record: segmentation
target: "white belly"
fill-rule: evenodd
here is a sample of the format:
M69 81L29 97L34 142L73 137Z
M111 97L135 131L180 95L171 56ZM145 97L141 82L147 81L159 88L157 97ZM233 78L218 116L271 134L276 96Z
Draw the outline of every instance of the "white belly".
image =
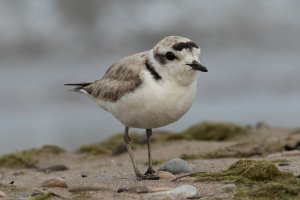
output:
M152 77L146 75L144 81L148 83L143 84L136 90L133 93L125 95L116 102L105 102L98 100L98 104L106 110L110 112L127 127L140 128L155 128L167 125L176 121L188 111L196 95L196 81L186 87L175 85L175 83L166 81L158 84Z

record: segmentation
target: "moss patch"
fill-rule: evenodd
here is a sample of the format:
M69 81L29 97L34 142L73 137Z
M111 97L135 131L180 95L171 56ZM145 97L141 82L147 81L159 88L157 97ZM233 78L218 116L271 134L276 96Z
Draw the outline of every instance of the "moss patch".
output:
M65 153L66 151L62 148L58 146L54 145L45 145L40 148L38 149L33 149L31 150L36 151L37 154L56 154Z
M236 198L241 197L249 197L252 199L298 199L299 197L299 192L300 186L299 188L299 183L296 183L296 185L288 184L284 184L276 182L269 182L271 183L262 184L257 186L252 189L246 190L242 193L237 194Z
M186 160L199 159L199 158L206 159L227 158L247 158L255 156L264 156L273 153L281 151L284 149L284 143L279 142L257 141L251 141L249 142L241 142L224 148L218 149L214 151L205 153L183 154L182 154L181 158Z
M297 128L293 130L290 135L299 134L300 134L300 128Z
M113 136L102 142L96 144L86 145L83 146L78 149L79 153L84 153L93 155L106 154L112 154L116 155L126 151L126 148L123 139L123 134L117 134ZM141 144L142 144L145 137L145 134L131 133L130 136L132 145Z
M229 123L215 123L205 122L203 123L197 124L189 128L185 131L182 133L185 134L188 139L203 140L223 141L233 137L239 134L247 132L245 128L241 126Z
M57 199L64 199L62 198L61 198L57 195L51 192L45 192L47 193L42 193L38 195L36 195L30 198L32 199L29 200L42 200Z
M201 140L218 141L222 141L227 140L233 138L238 135L247 133L247 131L246 127L237 125L236 124L226 123L220 123L204 122L192 126L180 134L176 134L170 135L165 139L168 140L179 140L183 139L192 140Z
M237 186L237 192L235 195L235 199L292 199L296 199L296 197L299 197L300 191L300 180L293 176L293 174L288 172L281 172L273 163L263 160L239 160L232 165L227 169L221 172L209 173L199 173L195 175L198 181L213 181L234 182Z
M38 156L42 154L58 154L66 151L61 148L53 145L46 145L40 148L35 148L18 152L7 154L0 157L0 167L20 168L35 168L38 162Z
M5 167L20 168L24 167L28 168L32 168L36 166L37 162L37 161L30 152L26 152L22 151L23 152L18 152L5 155L1 156L0 159L0 167Z
M280 178L292 177L291 173L282 172L273 164L267 161L263 160L239 160L232 165L227 169L221 172L211 173L201 173L197 175L198 180L208 180L212 181L213 180L232 181L244 183L248 183L258 181L271 181Z

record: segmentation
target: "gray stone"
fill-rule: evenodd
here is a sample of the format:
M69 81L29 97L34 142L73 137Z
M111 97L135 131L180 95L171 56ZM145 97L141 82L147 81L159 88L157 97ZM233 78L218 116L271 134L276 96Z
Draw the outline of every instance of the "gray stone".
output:
M0 198L6 197L7 195L2 191L0 191Z
M46 180L42 182L41 186L44 187L53 187L68 188L68 186L64 179L59 177L54 177L56 178L51 178Z
M197 190L194 186L190 185L181 185L181 186L174 188L174 189L163 192L150 193L145 195L144 195L143 199L146 200L170 200L185 199L188 197L194 196L198 194Z
M92 186L74 186L68 189L70 190L67 191L72 192L79 192L94 191L108 191L110 190L104 187Z
M68 170L68 167L62 164L55 164L57 165L52 165L44 167L39 168L38 171L43 171L41 172L49 173L59 171L63 171Z
M227 185L223 185L217 192L217 194L221 194L228 193L232 192L236 190L236 185L234 184L225 184Z
M161 179L172 179L176 178L176 176L169 172L165 171L159 171L154 174L157 176Z
M137 194L144 193L148 193L150 191L148 187L144 186L133 186L135 187L124 188L120 188L116 191L119 193L124 192L139 193Z
M159 171L166 171L174 174L183 173L193 173L194 171L192 167L185 161L179 158L174 158L162 164L162 165L159 169Z

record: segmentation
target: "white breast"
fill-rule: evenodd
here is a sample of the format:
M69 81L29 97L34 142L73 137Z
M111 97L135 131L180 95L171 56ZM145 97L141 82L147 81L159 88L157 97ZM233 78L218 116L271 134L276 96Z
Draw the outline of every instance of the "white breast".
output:
M180 86L170 81L165 80L159 81L154 80L150 73L146 71L143 73L144 83L140 87L133 92L125 95L116 102L102 102L98 100L98 104L106 110L110 112L120 121L126 126L136 128L155 128L167 125L176 121L188 111L196 95L196 80L190 86Z

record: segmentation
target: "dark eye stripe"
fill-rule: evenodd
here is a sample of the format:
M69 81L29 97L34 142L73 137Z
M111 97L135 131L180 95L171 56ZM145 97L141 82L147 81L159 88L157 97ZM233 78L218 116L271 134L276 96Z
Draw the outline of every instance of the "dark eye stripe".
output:
M188 42L182 42L174 44L172 47L175 51L182 51L184 49L190 49L195 48L199 49L199 48L194 42L190 41Z

